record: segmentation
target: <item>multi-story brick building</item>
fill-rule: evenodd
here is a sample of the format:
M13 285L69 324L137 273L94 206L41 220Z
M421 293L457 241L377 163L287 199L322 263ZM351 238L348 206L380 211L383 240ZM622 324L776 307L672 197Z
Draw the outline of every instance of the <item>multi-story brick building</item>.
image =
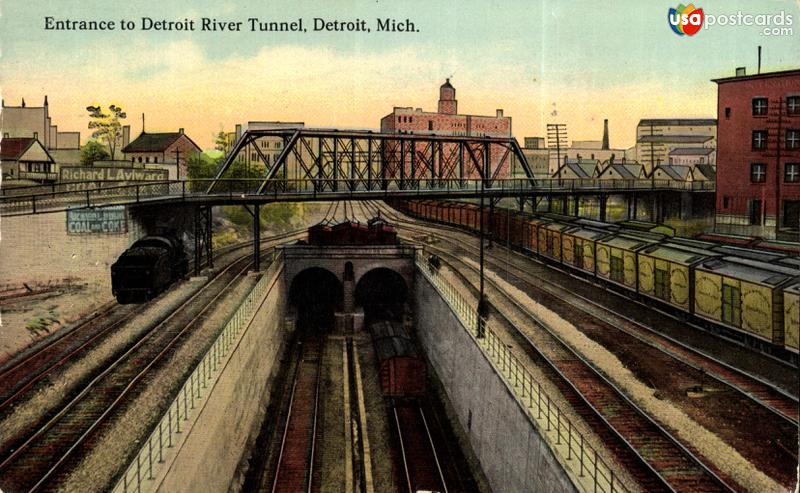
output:
M718 131L716 209L716 231L723 233L742 234L798 240L798 224L800 220L800 69L745 76L743 69L739 69L736 76L713 80L718 84Z
M448 79L440 88L437 112L425 112L421 108L405 107L394 107L393 111L381 119L381 133L398 133L461 136L507 138L511 137L512 122L510 117L503 116L503 109L496 109L496 116L486 116L458 114L456 92ZM509 176L514 158L504 159L504 152L500 149L492 149L490 158L492 167L501 165L499 176ZM478 174L474 168L468 165L465 175L470 178L477 178ZM449 144L444 144L442 152L447 156L452 150ZM462 160L469 163L469 156L465 153ZM393 159L387 155L387 159Z
M425 112L421 108L403 107L395 107L392 112L381 119L381 131L391 133L403 133L490 137L511 137L511 118L503 116L503 109L496 109L496 116L482 116L458 114L455 90L448 79L440 88L440 95L437 112Z

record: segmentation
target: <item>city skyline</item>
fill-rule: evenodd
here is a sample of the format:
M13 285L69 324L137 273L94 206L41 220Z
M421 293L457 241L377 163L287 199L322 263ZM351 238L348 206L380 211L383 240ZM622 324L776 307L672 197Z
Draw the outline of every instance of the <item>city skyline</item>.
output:
M214 133L251 120L304 121L311 126L378 129L381 117L399 105L435 110L438 86L449 76L458 91L460 112L492 116L499 107L513 119L513 136L544 136L547 122L567 123L570 140L600 140L603 121L608 117L612 147L628 147L634 144L636 123L643 117L716 117L716 86L710 79L733 75L735 67L746 66L749 74L756 70L757 45L763 46L762 71L784 70L800 66L795 34L764 37L756 26L710 26L691 38L674 35L665 17L670 4L642 6L633 2L611 9L595 9L588 1L565 5L510 3L497 7L468 2L456 13L445 4L369 4L365 2L336 2L322 7L301 1L292 12L274 5L250 9L226 3L199 4L189 9L170 3L145 2L115 7L113 13L103 14L97 1L66 7L37 1L24 5L5 5L2 19L3 74L0 80L6 105L39 104L47 93L52 115L63 130L81 131L84 142L88 136L86 105L115 103L126 109L133 136L141 130L141 113L146 113L148 131L173 131L182 126L202 148L212 147ZM43 31L43 19L47 14L58 19L150 18L171 20L208 17L221 20L322 18L335 19L413 18L420 33L305 33L103 32ZM702 2L706 14L781 13L800 19L798 2ZM440 22L442 16L450 16L451 22Z

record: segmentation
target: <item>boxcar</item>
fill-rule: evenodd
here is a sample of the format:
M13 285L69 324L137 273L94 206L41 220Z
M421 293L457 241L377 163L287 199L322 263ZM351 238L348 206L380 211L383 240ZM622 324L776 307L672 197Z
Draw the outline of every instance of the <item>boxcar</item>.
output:
M610 235L607 231L599 230L582 226L574 226L562 232L562 254L563 262L571 266L594 275L595 275L595 263L596 241Z
M522 246L523 250L527 250L532 253L539 253L539 229L551 221L538 217L531 217L524 221L523 228L523 240L524 242Z
M694 290L693 283L694 272L691 268L698 263L720 255L708 250L700 249L667 242L647 247L638 252L638 290L639 294L659 300L687 312L691 312L691 299Z
M695 283L694 314L699 317L772 344L784 346L784 327L783 288L797 279L797 270L757 261L733 257L722 257L703 262L695 267Z
M598 277L634 291L636 291L637 281L636 253L640 250L659 241L651 235L639 234L627 232L615 234L596 241L596 272Z
M418 356L414 343L397 322L381 321L371 324L370 328L378 362L379 378L382 391L386 396L397 397L410 396L424 394L426 387L426 366L424 360Z
M538 238L539 240L539 253L556 261L561 262L562 258L562 232L572 226L568 223L552 221L539 228Z
M784 324L785 334L785 349L795 354L800 353L800 282L795 282L789 286L785 287L783 291Z

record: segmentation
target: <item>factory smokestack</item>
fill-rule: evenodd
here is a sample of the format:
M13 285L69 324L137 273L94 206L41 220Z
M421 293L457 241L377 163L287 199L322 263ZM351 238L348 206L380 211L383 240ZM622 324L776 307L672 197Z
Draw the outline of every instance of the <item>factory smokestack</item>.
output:
M604 129L602 143L602 150L609 150L609 136L608 123L608 119L604 119Z

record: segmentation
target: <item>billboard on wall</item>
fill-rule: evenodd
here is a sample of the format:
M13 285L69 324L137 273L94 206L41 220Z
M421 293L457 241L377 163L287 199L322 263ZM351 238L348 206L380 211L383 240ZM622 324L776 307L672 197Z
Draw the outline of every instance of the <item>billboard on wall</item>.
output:
M127 218L125 206L112 206L92 209L85 209L67 210L66 221L67 234L95 234L99 233L122 234L127 232Z
M62 167L60 170L60 180L64 185L67 191L77 191L98 188L95 182L110 181L117 182L122 186L125 182L148 181L163 181L168 180L168 170L162 169L124 168L110 167Z

